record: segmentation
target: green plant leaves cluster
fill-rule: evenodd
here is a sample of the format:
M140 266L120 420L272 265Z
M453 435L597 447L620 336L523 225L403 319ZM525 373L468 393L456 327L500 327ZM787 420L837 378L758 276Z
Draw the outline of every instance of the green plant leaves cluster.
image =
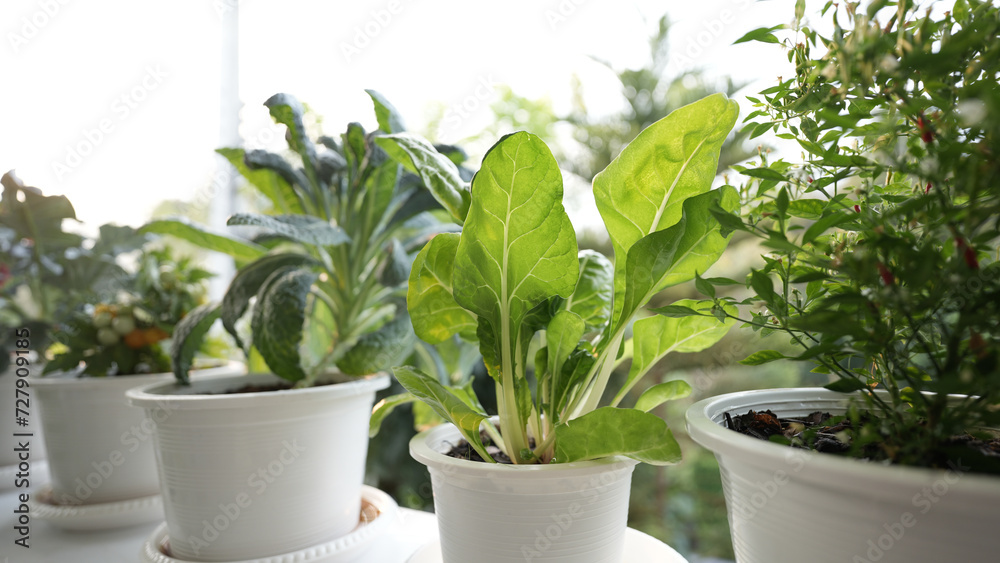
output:
M197 341L217 315L247 354L259 353L272 372L298 385L309 385L332 369L354 376L383 371L403 361L411 353L415 339L403 301L406 279L416 252L434 234L454 228L432 212L442 209L436 198L455 205L446 208L458 214L467 210L468 191L457 165L428 146L409 147L400 116L381 94L369 90L380 129L370 133L354 122L339 139L311 136L302 103L289 94L277 94L264 102L273 120L287 128L288 154L225 147L218 151L272 206L266 213L237 213L227 223L240 229L242 237L219 234L181 220L159 220L144 227L145 231L171 234L235 258L239 269L217 309L190 318L182 333ZM431 155L447 175L422 178L389 156L401 145L421 156ZM173 351L175 374L184 381L194 348L183 337Z
M478 407L438 380L411 367L396 368L397 379L444 418L456 424L473 447L483 450L479 435L481 424L515 463L570 462L620 455L655 464L675 463L680 457L679 447L663 421L647 411L665 401L691 392L678 384L654 386L641 398L640 408L596 408L630 330L639 349L629 379L614 405L668 352L702 350L719 340L729 328L724 317L694 311L707 305L687 301L677 305L698 315L686 318L651 316L634 322L649 299L663 289L693 279L717 260L730 239L711 211L734 212L739 198L732 188L711 190L722 143L736 121L737 106L722 95L714 95L674 112L645 130L594 182L594 194L615 248L615 261L592 251L578 251L575 232L562 205L562 174L550 151L540 139L524 131L503 137L489 150L471 184L471 199L461 234L439 234L418 254L411 272L407 304L417 336L428 342L441 342L456 335L478 340L486 368L496 383L499 407L499 430ZM390 153L412 166L425 178L448 178L447 164L439 157L411 154L417 142ZM529 358L529 345L538 338L542 344L534 358Z

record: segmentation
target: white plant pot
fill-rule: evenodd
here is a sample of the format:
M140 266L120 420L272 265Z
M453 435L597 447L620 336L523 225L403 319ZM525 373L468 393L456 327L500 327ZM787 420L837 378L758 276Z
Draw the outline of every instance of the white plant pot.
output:
M147 418L155 422L154 438L171 552L178 559L193 561L228 561L260 558L291 552L330 541L351 532L358 524L368 439L368 424L376 391L389 385L388 375L373 376L348 382L293 390L245 393L226 393L248 385L266 385L282 381L272 374L256 375L195 381L188 387L167 382L129 391L131 404L145 409Z
M624 548L632 470L637 462L623 456L596 461L562 464L511 466L456 459L444 454L462 438L457 429L449 423L418 434L410 441L410 452L415 459L428 467L431 477L440 536L443 563L522 563L526 561L553 563L621 563Z
M150 424L145 422L142 411L131 407L126 399L125 392L136 386L172 380L174 376L170 373L108 377L62 377L57 373L29 379L46 439L53 501L61 505L94 504L124 501L157 494L159 490ZM196 377L239 373L244 368L240 363L198 371Z
M16 359L12 356L12 363L7 370L0 374L0 399L9 406L4 408L5 414L0 420L0 468L18 465L21 461L26 461L30 464L46 458L37 408L36 394L30 387L22 389L28 393L27 397L17 394L17 380L29 378L30 375L25 376L26 371L31 374L39 373L44 366L33 361L29 366L21 366L22 377L18 377L18 366L14 365ZM27 398L28 424L24 426L17 425L15 408L19 407L24 408L25 403L15 404L15 399ZM21 452L14 450L27 440L29 460L20 459ZM31 436L15 436L15 434L31 434ZM5 488L9 483L2 483L0 489Z
M726 394L694 403L687 412L687 428L692 439L715 453L719 463L737 563L805 562L818 563L891 563L995 561L1000 548L997 532L1000 522L1000 478L965 473L958 465L952 470L936 470L871 463L764 442L724 428L724 413L744 414L749 410L770 410L780 417L803 416L816 411L843 414L849 396L821 389L777 389Z

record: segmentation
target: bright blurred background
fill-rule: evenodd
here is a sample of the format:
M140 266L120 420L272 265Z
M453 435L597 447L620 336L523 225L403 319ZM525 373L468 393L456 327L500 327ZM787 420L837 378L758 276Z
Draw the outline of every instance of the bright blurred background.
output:
M751 29L792 21L794 1L657 2L650 0L514 0L503 3L415 0L324 2L312 0L179 0L172 2L5 0L0 10L4 39L0 59L4 81L0 119L0 171L15 169L26 183L70 198L86 231L108 222L138 226L153 217L180 213L220 227L234 204L225 197L231 177L213 151L220 146L281 149L283 132L273 125L262 104L272 93L289 92L305 102L326 134L337 135L350 120L377 128L365 88L377 89L397 107L411 129L438 142L460 144L469 154L472 167L500 134L527 128L549 142L565 170L568 210L587 245L602 248L608 242L587 229L598 221L588 182L639 130L678 107L715 91L727 92L748 113L746 98L792 72L779 45L733 42ZM688 380L696 395L664 409L684 448L686 461L673 468L638 467L633 487L632 525L666 541L695 561L697 556L733 558L715 459L683 437L683 410L695 399L737 389L824 384L791 366L743 368L734 363L762 345L737 330L708 352L670 359L652 378ZM405 414L373 443L370 478L407 505L429 507L431 501L423 468L409 461L406 452L409 422ZM724 149L719 182L725 181L725 166L753 156L759 146L777 146L773 139L735 135ZM742 276L756 253L737 240L712 275ZM808 2L806 13L818 15L822 2ZM680 286L673 297L694 291Z

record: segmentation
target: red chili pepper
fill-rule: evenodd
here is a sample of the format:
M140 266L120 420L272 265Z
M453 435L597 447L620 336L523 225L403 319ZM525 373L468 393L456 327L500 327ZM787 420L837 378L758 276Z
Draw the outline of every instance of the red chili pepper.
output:
M854 210L858 213L862 212L861 211L861 209L859 205L857 204L854 205Z
M963 237L955 237L956 248L961 251L966 264L970 269L977 270L979 269L979 265L975 250L970 246L967 243Z
M814 179L811 177L807 177L808 184L809 183L813 183Z
M928 182L925 189L925 194L929 193L930 189L931 191L932 184Z
M883 283L887 286L894 284L894 276L883 263L879 262L878 261L877 266Z
M0 264L0 288L3 288L11 277L11 270L7 264L3 263L4 264Z
M921 134L921 138L924 142L928 144L932 141L934 137L934 133L932 128L929 123L925 120L923 116L918 116L917 121L917 125L919 130Z

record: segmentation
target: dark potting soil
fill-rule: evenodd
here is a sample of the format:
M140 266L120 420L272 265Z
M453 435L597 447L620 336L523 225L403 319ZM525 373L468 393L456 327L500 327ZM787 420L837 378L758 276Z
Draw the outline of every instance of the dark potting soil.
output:
M444 454L454 458L482 462L486 462L479 454L465 439L463 439L451 446L451 449ZM484 432L480 432L480 439L485 447L486 451L497 463L506 464L512 464L510 458L499 449L493 442L489 435ZM535 442L533 438L529 438L529 447L535 447Z
M745 414L735 416L728 413L724 413L726 427L745 435L771 442L773 436L782 436L776 441L791 442L795 446L826 453L846 454L850 452L849 431L855 429L852 421L845 417L833 417L830 413L814 412L804 417L780 418L769 410L763 411L750 410ZM1000 437L985 441L970 435L953 436L948 446L965 446L986 457L1000 457ZM861 459L881 459L879 444L873 443L864 447L860 455ZM862 423L871 420L870 415L863 415Z

